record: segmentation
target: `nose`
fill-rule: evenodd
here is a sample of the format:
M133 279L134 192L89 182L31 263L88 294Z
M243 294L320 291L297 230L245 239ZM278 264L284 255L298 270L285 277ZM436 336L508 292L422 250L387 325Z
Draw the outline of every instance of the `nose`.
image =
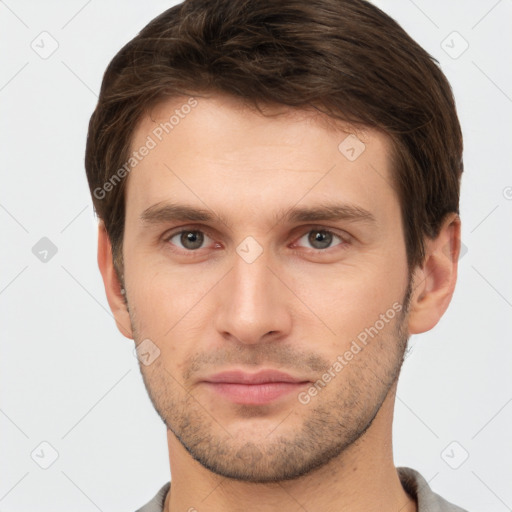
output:
M236 254L234 258L234 267L227 275L223 281L215 322L217 331L227 340L249 345L274 341L284 338L290 333L292 323L291 319L290 296L285 287L269 267L271 263L265 252L251 264Z

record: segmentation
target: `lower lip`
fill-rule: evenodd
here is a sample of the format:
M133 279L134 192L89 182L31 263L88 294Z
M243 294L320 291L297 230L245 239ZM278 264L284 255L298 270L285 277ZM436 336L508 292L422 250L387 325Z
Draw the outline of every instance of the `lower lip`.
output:
M269 403L293 392L297 392L306 383L276 382L272 382L257 384L221 383L205 382L212 390L221 395L238 404L246 404L259 405Z

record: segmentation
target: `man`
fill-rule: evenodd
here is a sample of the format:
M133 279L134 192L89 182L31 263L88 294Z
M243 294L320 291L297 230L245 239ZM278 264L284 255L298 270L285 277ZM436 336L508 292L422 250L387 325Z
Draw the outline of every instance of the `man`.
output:
M99 102L90 122L85 165L99 224L98 260L109 303L121 334L135 341L141 372L153 405L166 425L172 478L141 511L337 511L462 511L432 492L423 477L413 469L394 467L391 438L396 385L409 336L430 330L446 311L454 290L460 244L459 189L462 170L462 138L450 86L433 59L384 13L364 0L213 0L192 0L173 7L151 22L115 56L104 76Z

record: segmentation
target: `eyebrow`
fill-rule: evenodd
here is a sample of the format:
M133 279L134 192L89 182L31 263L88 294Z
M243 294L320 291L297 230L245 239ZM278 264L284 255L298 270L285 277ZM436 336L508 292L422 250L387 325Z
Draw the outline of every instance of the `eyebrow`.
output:
M353 222L375 223L376 219L372 213L367 210L355 205L347 204L330 203L322 205L307 207L294 207L278 211L273 217L274 225L285 222L292 223L326 221L338 221L343 220ZM144 210L140 216L142 223L149 225L161 224L170 222L181 221L220 223L225 224L229 229L233 226L222 216L210 209L196 207L164 201L155 204Z

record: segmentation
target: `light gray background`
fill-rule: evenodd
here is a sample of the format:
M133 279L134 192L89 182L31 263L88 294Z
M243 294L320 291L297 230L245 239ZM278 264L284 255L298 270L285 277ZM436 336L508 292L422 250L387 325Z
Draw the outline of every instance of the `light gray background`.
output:
M149 21L173 2L45 1L0 0L0 99L1 161L0 216L2 228L0 288L1 325L0 390L0 511L133 511L152 497L170 477L165 429L147 397L131 342L119 335L109 311L96 261L96 226L83 165L87 123L95 105L103 72L113 55ZM512 510L512 379L511 375L512 279L509 269L512 256L510 220L512 212L512 179L510 160L512 113L511 0L454 1L384 0L376 3L397 20L439 63L453 86L465 140L461 212L466 253L461 260L458 286L447 314L433 332L413 338L398 390L394 436L395 463L419 469L436 491L471 511L496 512ZM50 238L58 251L44 263L31 250L42 237ZM53 39L59 44L53 55L39 55L52 49ZM47 470L39 466L51 463L54 449L59 456Z

